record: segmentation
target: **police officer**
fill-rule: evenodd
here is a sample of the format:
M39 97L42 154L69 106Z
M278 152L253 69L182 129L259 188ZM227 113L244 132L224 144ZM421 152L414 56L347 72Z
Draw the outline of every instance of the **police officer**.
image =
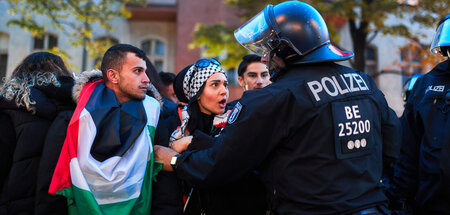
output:
M450 108L450 66L448 58L417 80L408 98L402 118L403 130L403 142L400 157L395 169L395 173L392 188L389 193L394 196L395 202L404 202L408 213L413 214L450 214L449 172L450 164L449 160L450 126L449 114ZM431 47L431 52L440 54L445 57L450 57L450 15L448 15L439 22Z
M297 1L288 1L275 6L269 5L261 12L235 31L235 36L240 44L259 55L268 57L270 66L275 69L272 79L276 82L258 91L247 91L233 109L226 126L222 133L214 139L214 146L206 150L177 154L167 148L155 147L157 160L163 161L165 170L175 169L177 176L198 187L210 187L236 180L254 169L260 169L268 195L269 206L272 213L277 214L367 214L382 213L387 200L382 190L380 182L383 156L392 159L396 156L395 142L399 140L399 122L393 111L389 108L383 94L377 88L374 82L368 75L333 62L350 59L354 54L341 51L330 43L327 27L321 15L310 5ZM239 214L238 207L235 214Z

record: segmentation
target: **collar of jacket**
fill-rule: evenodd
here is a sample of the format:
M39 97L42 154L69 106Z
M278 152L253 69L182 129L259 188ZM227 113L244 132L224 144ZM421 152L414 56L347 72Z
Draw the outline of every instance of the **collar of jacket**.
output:
M72 93L73 100L77 103L78 103L79 97L82 89L84 85L90 81L100 78L103 78L102 72L97 69L95 69L91 71L86 71L75 77L75 85L73 86ZM153 84L149 83L147 90L150 91L151 94L160 104L162 108L163 103L161 95Z

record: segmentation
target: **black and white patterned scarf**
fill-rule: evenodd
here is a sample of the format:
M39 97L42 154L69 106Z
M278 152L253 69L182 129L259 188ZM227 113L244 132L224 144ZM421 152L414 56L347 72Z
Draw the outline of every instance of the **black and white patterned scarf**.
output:
M226 77L226 74L224 70L219 66L211 63L209 66L205 67L200 67L200 68L195 65L192 65L186 73L186 74L183 80L183 91L187 99L190 100L197 95L200 90L205 83L208 78L215 73L220 72L224 74Z

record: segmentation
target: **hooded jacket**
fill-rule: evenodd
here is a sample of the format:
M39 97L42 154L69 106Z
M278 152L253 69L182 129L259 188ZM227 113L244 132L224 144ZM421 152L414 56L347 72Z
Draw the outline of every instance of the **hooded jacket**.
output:
M55 86L55 82L45 78L41 83L30 81L31 76L38 77L39 72L30 76L22 78L15 78L6 82L3 86L2 93L0 97L0 111L11 121L1 121L2 127L6 127L8 123L13 126L11 131L2 130L1 140L1 148L8 148L11 154L6 163L10 165L2 165L1 173L5 176L2 191L0 197L0 214L52 214L48 211L39 210L43 204L42 199L49 199L53 202L52 209L56 214L64 214L65 200L63 197L54 197L47 193L40 192L37 184L42 177L46 177L47 172L40 172L40 166L47 158L43 156L46 137L50 126L57 115L61 112L74 109L74 104L71 98L71 91L74 81L72 77L64 76L56 77L59 86ZM7 136L10 136L10 132L14 132L15 140L9 140L9 145L3 145ZM15 84L18 86L23 86L28 85L28 87L10 87L8 92L6 89ZM16 101L24 101L28 99L30 102L19 103ZM26 89L30 91L20 91ZM8 96L13 98L11 101ZM30 105L27 109L27 104Z
M182 200L181 202L182 195L179 182L178 182L174 173L164 172L160 171L156 177L156 181L152 188L152 196L151 215L177 215L182 214ZM102 71L94 70L89 72L83 72L80 76L75 85L73 91L73 98L77 103L81 91L84 85L88 82L94 79L98 79L102 78ZM169 134L166 122L163 118L163 114L160 114L160 118L155 133L154 142L158 145L168 146ZM163 108L160 112L165 112L162 98L159 92L151 83L148 88L147 94L157 100ZM55 120L55 127L66 128L70 121L71 115L68 118L62 115L62 119L58 119L59 123ZM60 139L61 147L57 150L60 152L65 138Z

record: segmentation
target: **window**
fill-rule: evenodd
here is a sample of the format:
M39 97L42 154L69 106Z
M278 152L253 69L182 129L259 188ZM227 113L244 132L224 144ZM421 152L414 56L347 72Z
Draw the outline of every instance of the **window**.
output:
M413 75L416 74L422 73L423 67L422 62L421 49L420 45L414 42L415 43L410 43L408 44L404 47L400 49L400 69L403 75L404 75L408 77Z
M141 43L141 49L145 52L147 56L154 65L158 71L158 72L163 71L165 67L166 68L165 62L165 58L166 50L165 52L166 47L165 43L159 40L155 39L149 39L142 42Z
M370 75L372 76L376 74L377 72L377 53L376 48L371 46L367 46L365 50L365 62L366 60L365 68L365 72Z
M57 36L50 34L43 34L42 37L34 37L34 44L33 49L36 50L42 50L51 49L58 46L58 40Z
M0 83L2 79L2 78L6 76L7 68L8 55L9 37L7 34L3 33L0 32Z

